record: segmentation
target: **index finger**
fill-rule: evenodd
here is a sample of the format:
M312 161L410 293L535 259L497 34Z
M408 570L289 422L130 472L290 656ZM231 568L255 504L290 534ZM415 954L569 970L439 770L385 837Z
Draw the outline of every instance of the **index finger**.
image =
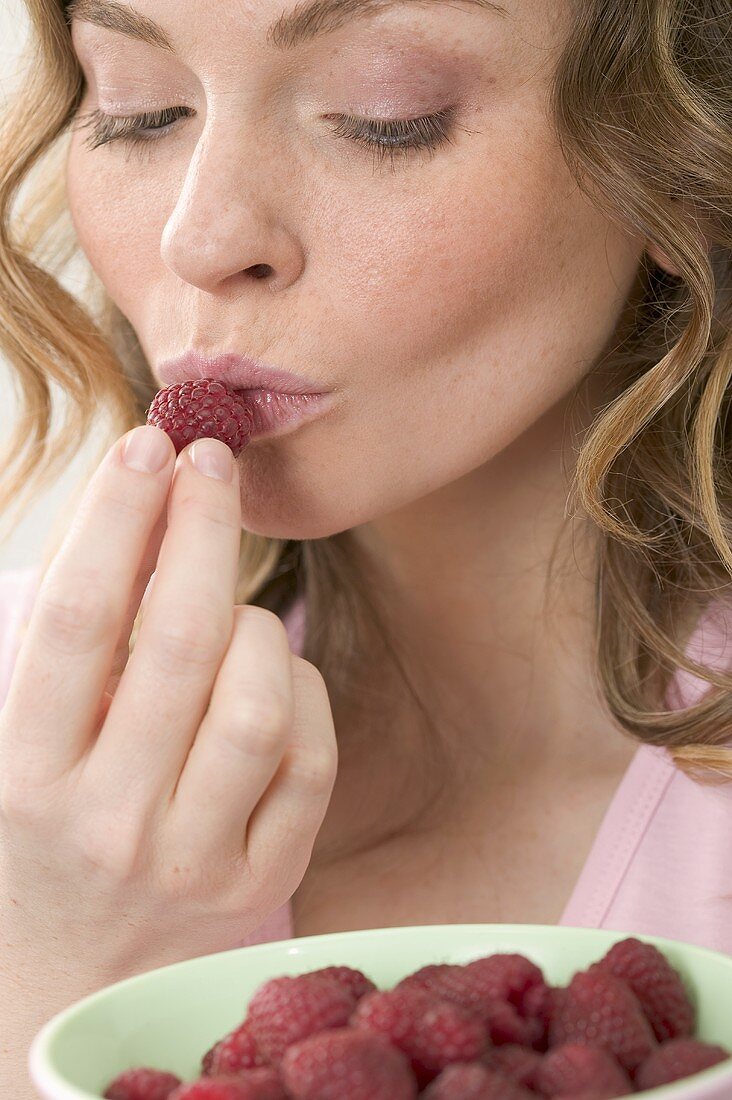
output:
M108 677L130 597L148 541L167 498L176 455L171 439L160 428L144 425L130 431L112 446L94 473L62 543L42 580L21 647L3 713L5 719L0 740L0 771L4 762L30 786L49 784L73 768L85 752L96 723L100 700ZM149 473L126 466L122 456L127 442L134 433L145 433L159 449L161 468Z

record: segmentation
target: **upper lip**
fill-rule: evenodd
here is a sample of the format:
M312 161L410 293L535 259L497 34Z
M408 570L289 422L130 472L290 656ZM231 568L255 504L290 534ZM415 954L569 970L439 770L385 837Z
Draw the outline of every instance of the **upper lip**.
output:
M266 364L251 357L234 352L206 353L191 348L180 357L168 359L159 364L158 374L165 386L197 378L213 377L236 389L255 389L287 394L313 394L327 392L327 388L320 383Z

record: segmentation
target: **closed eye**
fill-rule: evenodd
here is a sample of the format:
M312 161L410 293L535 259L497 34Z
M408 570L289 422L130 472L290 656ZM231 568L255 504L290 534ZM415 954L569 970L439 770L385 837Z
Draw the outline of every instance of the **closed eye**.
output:
M344 137L371 149L377 156L380 164L389 154L393 162L395 153L405 154L417 149L432 151L452 141L457 108L453 106L431 115L410 119L376 119L360 118L344 115L326 115L326 119L335 119L339 122L332 132L339 137ZM177 119L193 115L192 109L185 107L174 107L132 116L112 116L97 109L78 117L74 124L74 129L90 128L91 132L84 142L91 150L117 141L129 146L150 146L168 135Z

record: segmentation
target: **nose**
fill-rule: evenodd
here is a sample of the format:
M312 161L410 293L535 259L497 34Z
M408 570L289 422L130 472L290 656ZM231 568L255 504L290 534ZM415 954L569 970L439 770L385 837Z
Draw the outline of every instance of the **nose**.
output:
M273 197L272 180L282 180L283 205L290 211L292 204L286 193L282 164L262 155L261 145L253 156L251 144L232 136L233 123L220 118L209 124L201 136L188 165L176 204L163 230L160 247L162 260L181 280L202 290L213 293L236 282L258 282L273 292L284 288L299 278L304 262L303 249L286 225L278 218ZM241 130L240 119L236 129Z

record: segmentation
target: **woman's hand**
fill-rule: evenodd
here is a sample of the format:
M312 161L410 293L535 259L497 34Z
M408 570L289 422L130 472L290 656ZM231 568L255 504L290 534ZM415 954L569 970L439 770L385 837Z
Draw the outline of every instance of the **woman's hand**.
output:
M290 897L303 877L332 793L338 763L334 725L324 680L314 666L291 653L284 625L275 614L255 606L234 606L241 531L240 487L236 461L230 482L205 476L192 465L189 445L177 459L170 439L158 428L147 426L136 430L157 435L166 455L160 473L131 470L120 460L125 437L111 449L92 478L71 528L42 581L0 718L0 935L18 967L81 966L106 980L235 946ZM124 666L131 626L152 570L156 570L135 648ZM206 444L232 457L225 444L209 439Z

